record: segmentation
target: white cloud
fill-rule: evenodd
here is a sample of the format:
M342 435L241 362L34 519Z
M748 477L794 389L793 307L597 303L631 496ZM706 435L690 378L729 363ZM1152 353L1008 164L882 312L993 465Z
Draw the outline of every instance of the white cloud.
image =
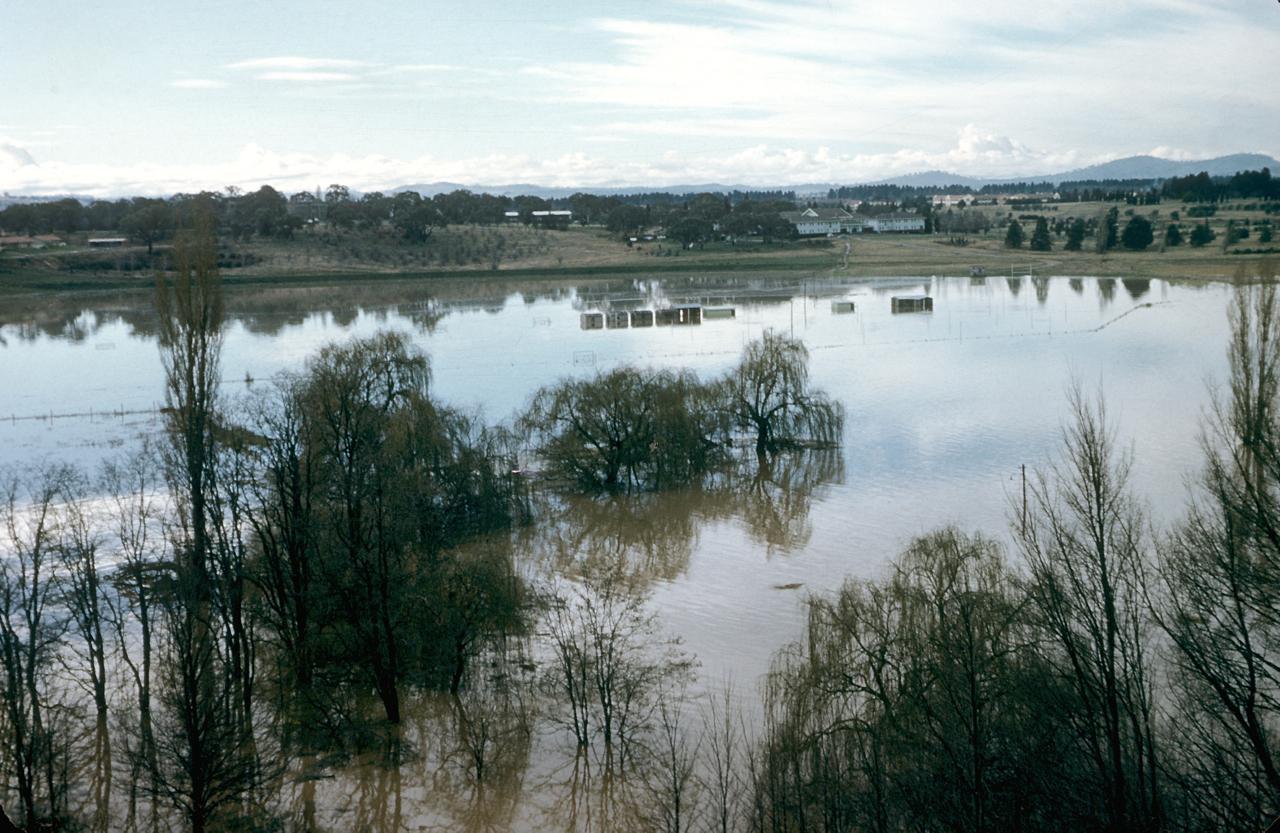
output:
M1205 154L1200 154L1195 152L1180 148L1161 145L1146 151L1146 155L1167 159L1176 160L1191 160L1203 158Z
M225 87L226 83L222 81L210 79L192 78L185 78L171 81L168 86L184 89L217 89Z
M242 70L313 70L336 69L351 69L369 66L366 62L357 60L292 56L277 56L240 61L226 65L227 69Z
M450 159L428 155L404 159L375 155L279 153L255 144L245 145L232 160L191 165L159 165L151 163L128 165L46 163L37 169L28 157L7 155L0 144L0 189L18 193L161 194L236 186L252 190L265 183L287 192L314 187L316 182L341 182L360 190L386 190L401 184L445 180L486 186L518 182L567 187L652 186L705 182L761 186L867 181L935 168L976 175L1015 176L1046 173L1106 160L1036 151L1013 139L969 126L958 132L955 146L937 153L910 147L881 153L841 154L823 146L805 148L757 144L727 152L697 153L670 151L627 161L578 151L540 158L526 153L492 153Z
M277 71L258 74L254 77L259 80L309 83L351 81L356 80L358 76L349 73L312 71Z
M1280 118L1280 99L1262 97L1257 86L1241 87L1241 79L1273 78L1280 69L1280 55L1271 46L1276 30L1242 13L1179 0L1139 0L1118 8L1111 0L1088 0L1031 8L1020 0L988 0L980 9L959 0L924 0L908 4L824 4L746 0L727 0L728 9L709 22L608 18L592 21L587 33L611 47L608 59L528 64L521 72L539 80L539 94L548 104L635 111L611 129L644 135L748 137L753 140L869 147L903 145L937 148L955 129L975 121L1035 143L1076 145L1096 154L1105 140L1128 148L1148 146L1152 135L1177 136L1218 123L1239 123L1231 114L1251 111L1259 123ZM998 149L971 144L966 151L978 157ZM1260 125L1245 141L1256 145L1264 136ZM1220 60L1226 50L1236 58Z
M466 71L467 67L449 64L428 63L426 64L401 64L392 66L383 71L388 74L399 73L429 73Z

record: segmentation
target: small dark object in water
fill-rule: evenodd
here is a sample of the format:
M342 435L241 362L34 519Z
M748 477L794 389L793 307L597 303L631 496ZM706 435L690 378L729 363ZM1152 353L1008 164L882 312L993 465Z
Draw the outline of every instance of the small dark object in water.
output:
M774 584L774 589L781 590L792 590L802 588L804 583L797 582L775 585Z

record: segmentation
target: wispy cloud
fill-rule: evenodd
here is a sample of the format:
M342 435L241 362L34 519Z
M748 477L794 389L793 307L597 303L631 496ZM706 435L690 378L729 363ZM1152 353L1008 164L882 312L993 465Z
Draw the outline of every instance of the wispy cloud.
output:
M275 56L239 61L226 65L226 69L239 70L299 70L354 69L369 66L367 62L357 60L292 56Z
M1032 10L1019 0L989 0L977 11L971 3L923 0L910 4L822 4L750 0L726 0L728 11L702 21L606 17L585 23L586 37L609 43L608 57L590 61L562 60L525 65L523 74L539 79L538 95L550 106L623 109L637 113L615 126L639 136L736 136L750 139L868 147L911 144L939 146L951 132L968 123L990 124L1037 142L1096 147L1103 134L1129 147L1149 147L1151 135L1186 133L1190 112L1224 112L1234 105L1227 97L1240 88L1239 79L1272 77L1280 68L1273 48L1276 24L1261 26L1249 16L1179 0L1137 0L1120 8L1109 0L1085 0ZM1252 104L1280 118L1280 99L1263 102L1255 89ZM1222 48L1229 43L1233 61L1221 62Z
M957 135L953 146L939 153L911 148L872 154L841 154L826 147L808 148L759 144L724 153L682 153L673 151L629 160L578 152L541 157L523 153L492 153L450 158L428 155L410 158L370 155L278 153L255 144L245 146L235 158L220 162L185 165L126 165L46 163L39 169L21 147L11 158L0 152L0 189L20 193L165 194L200 188L218 189L233 184L246 189L268 184L285 191L314 187L316 181L341 182L361 190L384 190L410 182L443 180L482 185L524 182L550 186L656 186L694 182L728 182L762 186L791 184L864 181L933 168L951 169L961 173L1011 174L1044 173L1099 161L1103 158L1039 153L1014 140L968 126Z
M258 74L254 77L259 80L311 83L324 82L341 82L357 80L358 76L350 73L318 71L277 71Z
M169 86L182 89L216 89L223 88L227 86L226 82L212 79L196 78L185 78L173 80L169 82Z
M467 68L459 65L434 63L423 63L421 64L399 64L388 67L380 72L384 74L411 73L465 72Z

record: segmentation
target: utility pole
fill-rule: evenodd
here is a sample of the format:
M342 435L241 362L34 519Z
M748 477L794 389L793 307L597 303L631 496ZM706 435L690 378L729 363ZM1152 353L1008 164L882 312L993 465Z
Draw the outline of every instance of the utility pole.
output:
M1021 467L1022 501L1022 509L1021 530L1025 539L1027 523L1027 496L1026 473L1026 467L1024 462Z

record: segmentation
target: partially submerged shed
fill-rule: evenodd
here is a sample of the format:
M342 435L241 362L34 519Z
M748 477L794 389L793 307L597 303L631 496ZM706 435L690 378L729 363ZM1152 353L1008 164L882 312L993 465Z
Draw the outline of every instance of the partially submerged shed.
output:
M892 296L891 301L891 312L895 314L902 313L931 313L933 309L933 298L925 295L914 295L912 296Z

